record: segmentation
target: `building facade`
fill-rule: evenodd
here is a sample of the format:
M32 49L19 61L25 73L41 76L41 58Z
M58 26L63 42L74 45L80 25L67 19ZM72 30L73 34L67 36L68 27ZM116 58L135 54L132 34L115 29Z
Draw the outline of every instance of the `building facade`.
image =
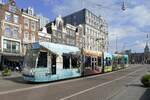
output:
M48 33L46 27L43 27L38 33L38 41L41 42L51 42L51 34Z
M148 43L146 43L146 45L144 49L144 52L142 53L130 53L129 56L129 62L132 64L150 64L150 53Z
M84 59L83 57L84 69L84 74L87 75L101 73L102 71L102 64L101 64L103 53L101 53L107 51L108 43L108 26L106 22L101 16L97 16L93 13L87 9L83 9L79 11L78 11L64 17L63 16L64 22L64 23L68 23L75 26L80 25L84 26L83 27L83 31L84 35L83 36L85 40L84 39L83 45L82 43L84 49L83 51Z
M39 19L36 15L35 17L34 9L30 7L26 9L21 9L22 16L22 20L23 20L21 24L22 26L22 44L23 42L22 46L23 50L23 54L27 53L26 52L27 46L30 42L31 43L38 41L38 32L40 28L39 27Z
M14 58L19 59L22 55L21 36L22 28L21 24L22 20L21 15L22 17L20 9L16 8L15 2L11 1L13 2L8 2L8 3L4 5L2 3L0 6L0 40L1 56L1 61L2 61L1 63L7 64L10 60L14 60Z
M39 22L38 18L36 18L32 12L29 12L33 9L29 8L26 13L22 8L22 10L18 8L17 9L16 2L13 0L9 0L8 3L4 4L0 4L0 42L1 58L1 62L2 66L7 66L11 67L16 66L21 62L23 61L23 57L25 53L26 49L26 44L29 43L36 41L38 39L37 35L38 36L37 30L39 29Z
M55 43L64 44L72 46L76 46L80 48L82 47L83 37L83 30L81 25L79 25L76 27L70 24L64 24L64 22L61 16L58 16L55 21L52 22L46 25L48 33L52 34L51 35L51 42Z
M45 18L42 14L38 14L37 17L39 18L40 22L40 29L46 26L46 23L47 25L50 21L50 19L46 17Z
M84 45L85 45L85 49L95 51L105 51L107 50L108 38L108 26L106 22L103 18L99 16L99 17L94 14L90 11L86 9L82 9L84 10L81 10L71 14L64 17L63 18L65 23L68 23L75 26L81 24L83 27L84 32L85 40L86 41Z

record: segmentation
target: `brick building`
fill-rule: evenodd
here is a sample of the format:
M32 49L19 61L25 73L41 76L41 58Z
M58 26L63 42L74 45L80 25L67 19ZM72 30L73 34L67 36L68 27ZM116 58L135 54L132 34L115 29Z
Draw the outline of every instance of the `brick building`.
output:
M8 3L4 4L0 4L0 47L1 57L0 55L1 61L1 68L7 66L12 68L13 69L14 67L19 65L19 63L22 63L24 54L25 54L26 48L26 44L29 43L36 41L38 38L39 23L39 19L34 15L33 9L29 8L27 10L19 9L16 5L15 1L13 0L9 0Z

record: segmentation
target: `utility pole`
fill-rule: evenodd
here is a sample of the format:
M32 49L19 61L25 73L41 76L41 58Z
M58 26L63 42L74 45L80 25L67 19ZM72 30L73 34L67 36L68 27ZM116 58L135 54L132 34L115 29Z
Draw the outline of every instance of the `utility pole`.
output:
M115 42L116 46L116 54L118 51L118 38L117 34L115 34L116 36L116 44Z

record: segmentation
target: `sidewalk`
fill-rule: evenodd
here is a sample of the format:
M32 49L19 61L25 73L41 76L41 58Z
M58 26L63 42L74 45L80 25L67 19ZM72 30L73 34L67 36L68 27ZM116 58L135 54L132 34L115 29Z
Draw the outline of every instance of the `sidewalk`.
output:
M142 77L139 77L130 83L125 86L127 87L123 87L125 88L118 94L110 99L111 100L150 100L150 88L147 88L143 87L143 86L140 82L140 78Z
M12 72L11 76L2 76L2 72L0 70L0 79L7 78L9 78L20 77L22 74L18 72L12 71Z

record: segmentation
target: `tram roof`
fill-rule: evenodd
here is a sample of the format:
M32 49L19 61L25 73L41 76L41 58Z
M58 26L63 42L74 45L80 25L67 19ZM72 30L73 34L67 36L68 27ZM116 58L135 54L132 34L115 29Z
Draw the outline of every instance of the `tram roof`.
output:
M107 52L104 52L104 57L108 57L112 58L112 54Z
M54 43L46 42L39 42L40 45L54 53L58 55L62 55L64 53L74 53L72 54L80 52L80 49L78 47L65 45L61 44Z

